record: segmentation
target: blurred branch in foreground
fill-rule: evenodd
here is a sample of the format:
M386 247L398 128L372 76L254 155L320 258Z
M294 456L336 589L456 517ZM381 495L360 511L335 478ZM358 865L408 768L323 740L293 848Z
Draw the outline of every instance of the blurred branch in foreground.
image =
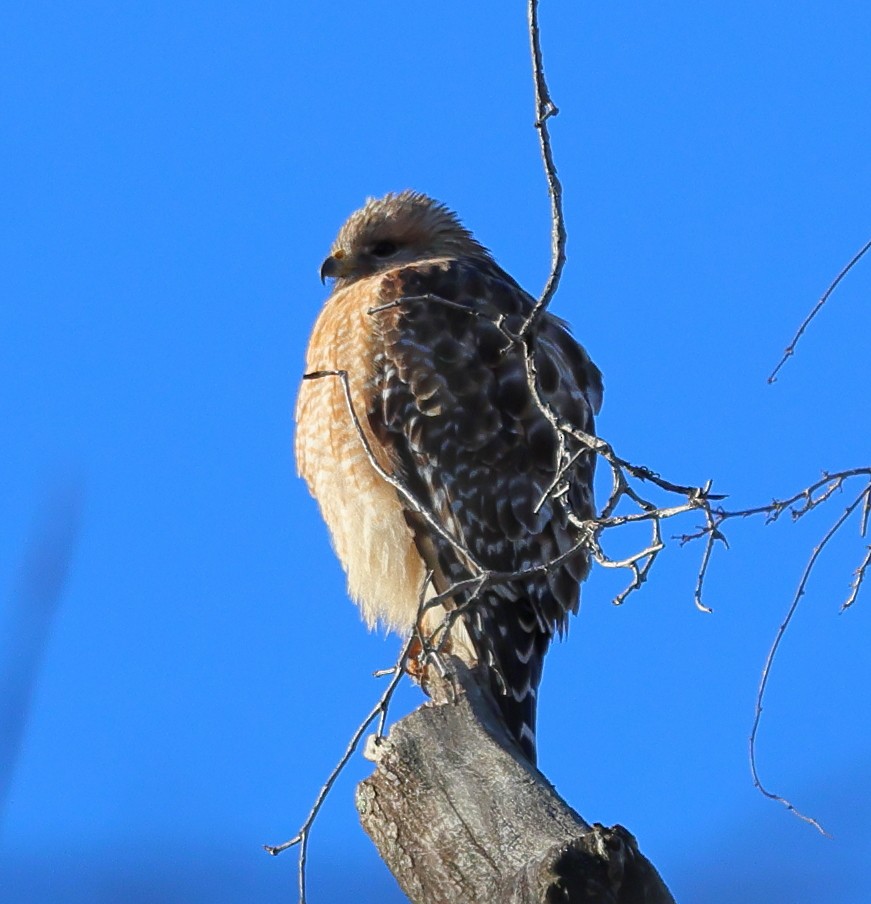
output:
M6 612L2 614L2 630L0 634L0 816L7 801L49 632L65 586L79 528L82 504L82 489L80 483L69 481L53 492L26 546L15 585Z

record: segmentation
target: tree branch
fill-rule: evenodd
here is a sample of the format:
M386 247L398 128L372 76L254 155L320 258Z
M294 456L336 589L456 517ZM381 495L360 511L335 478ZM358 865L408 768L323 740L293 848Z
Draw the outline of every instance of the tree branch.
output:
M81 521L84 490L78 479L55 488L25 550L16 585L8 608L0 611L0 817L7 802L47 639L65 589Z
M844 278L871 248L871 240L869 240L853 257L838 274L803 321L785 350L780 360L769 376L767 382L770 384L776 381L779 372L789 358L793 356L798 342L812 321L826 303L833 292Z
M549 135L548 120L559 112L550 95L544 72L538 17L538 0L528 0L528 24L535 93L536 118L534 124L538 134L551 205L551 271L541 296L519 331L518 338L524 338L541 313L546 309L557 290L566 258L565 249L567 237L562 206L562 186L557 174Z
M852 501L814 549L803 572L797 589L785 618L778 630L765 662L756 698L754 719L749 739L749 756L754 786L766 797L780 803L799 818L813 826L823 835L829 835L816 819L800 811L786 798L769 790L761 780L758 770L756 745L763 708L763 701L771 673L772 666L785 634L795 614L817 560L829 542L838 532L849 517L871 494L871 488L865 487L856 498ZM864 576L864 567L860 566L856 574L855 586L848 602L854 601Z
M527 762L502 725L488 691L476 674L454 658L446 658L447 677L430 674L426 690L434 699L394 725L387 738L375 738L367 747L367 756L378 764L374 773L357 787L357 808L364 828L413 904L544 904L551 901L611 904L675 904L654 867L642 856L632 835L620 826L609 828L588 824L560 798L545 777Z

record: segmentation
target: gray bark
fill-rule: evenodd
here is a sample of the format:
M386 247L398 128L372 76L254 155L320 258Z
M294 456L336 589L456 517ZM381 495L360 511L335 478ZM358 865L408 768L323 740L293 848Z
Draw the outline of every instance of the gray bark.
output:
M675 904L671 895L654 868L639 851L633 835L620 826L589 825L560 798L545 777L528 763L502 726L488 692L477 682L475 673L451 659L449 676L428 681L427 690L434 699L394 725L388 736L367 745L367 756L378 764L373 774L357 787L357 807L363 826L412 904L566 904Z

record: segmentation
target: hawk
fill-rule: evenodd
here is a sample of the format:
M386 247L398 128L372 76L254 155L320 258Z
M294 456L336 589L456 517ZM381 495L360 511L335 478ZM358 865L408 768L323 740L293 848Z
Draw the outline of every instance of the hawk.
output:
M602 398L602 375L562 321L546 312L526 325L536 301L507 274L450 209L424 194L407 191L369 200L344 223L319 273L334 284L312 331L296 413L296 453L299 471L318 503L347 576L349 591L371 627L379 622L402 633L448 631L452 652L484 670L506 726L528 758L534 763L536 698L548 645L579 606L579 586L590 566L579 523L594 516L592 481L595 455L581 438L557 427L562 423L590 435ZM419 611L422 591L442 602ZM492 579L476 586L469 579L485 573Z

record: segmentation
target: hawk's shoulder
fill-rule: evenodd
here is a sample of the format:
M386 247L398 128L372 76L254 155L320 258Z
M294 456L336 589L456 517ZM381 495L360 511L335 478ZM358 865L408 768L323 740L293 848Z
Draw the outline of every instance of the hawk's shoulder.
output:
M476 396L480 412L486 399L516 414L533 401L529 388L525 345L515 339L535 306L535 299L494 262L468 259L437 259L395 268L382 276L377 286L375 307L387 354L410 380L414 373L422 385L420 400L432 416L436 402L425 403L437 397L445 403ZM537 321L532 336L537 384L542 401L554 402L576 427L591 431L591 420L601 407L603 391L602 374L562 320L546 311Z

